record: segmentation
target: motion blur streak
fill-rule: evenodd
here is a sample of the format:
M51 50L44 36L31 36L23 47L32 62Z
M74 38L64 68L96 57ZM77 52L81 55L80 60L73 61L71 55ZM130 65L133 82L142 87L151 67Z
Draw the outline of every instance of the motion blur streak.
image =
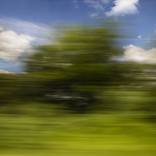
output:
M31 156L37 155L42 156L58 155L59 156L105 156L103 155L112 156L155 156L156 130L156 77L155 64L147 64L117 60L112 58L118 58L123 56L123 50L119 45L119 41L124 40L123 36L115 29L115 25L108 25L100 26L86 26L58 28L57 41L40 46L35 47L31 56L22 57L21 61L24 65L25 70L21 73L12 73L6 72L0 74L0 149L1 155L10 156L14 155Z

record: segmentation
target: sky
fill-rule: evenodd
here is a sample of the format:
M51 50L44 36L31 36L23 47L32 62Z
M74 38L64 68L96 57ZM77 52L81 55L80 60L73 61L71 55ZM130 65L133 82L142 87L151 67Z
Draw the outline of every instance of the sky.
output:
M96 23L100 18L104 21L110 18L112 18L120 22L121 21L126 23L127 33L131 35L132 37L124 42L123 48L124 54L123 59L127 60L131 60L149 63L156 63L156 50L154 46L149 49L144 48L149 44L150 39L156 32L156 0L0 0L0 72L5 70L10 71L21 71L20 57L27 53L31 53L32 45L47 42L48 39L53 37L53 31L55 31L55 27L59 25L91 24Z

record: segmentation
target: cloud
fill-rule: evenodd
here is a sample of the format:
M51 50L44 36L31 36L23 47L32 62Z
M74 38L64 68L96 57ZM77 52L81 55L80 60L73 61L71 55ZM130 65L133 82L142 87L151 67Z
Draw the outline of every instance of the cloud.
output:
M47 30L48 26L44 24L38 23L33 23L28 21L20 20L12 18L1 18L0 20L0 24L10 28L10 27L15 30L18 31L22 32L23 33L32 34L30 35L35 35L39 33L45 33Z
M106 15L109 16L122 16L132 14L136 14L138 12L138 8L139 0L114 0L114 5L109 12L106 12Z
M19 72L23 70L22 58L26 57L27 56L33 52L32 48L35 46L41 45L52 41L54 37L53 30L50 26L44 24L38 23L32 23L32 22L15 19L9 18L1 18L0 21L0 68L3 72L4 70L8 71L12 71Z
M97 10L104 10L104 5L108 3L110 0L84 0L84 3Z
M137 38L138 40L139 38L139 40L143 38L142 35L138 35Z
M0 74L14 74L14 72L11 72L6 70L0 69Z
M36 39L34 40L37 44L42 43L46 43L49 39L50 38L52 37L52 29L47 25L39 23L35 23L27 21L20 20L12 18L1 18L0 21L0 25L2 25L2 26L12 30L18 33L25 34L26 34L33 37L34 38Z
M32 47L32 45L40 45L46 43L50 40L51 42L52 38L52 31L50 27L50 26L43 24L38 24L27 21L20 20L16 19L8 18L1 18L0 21L0 59L7 60L12 60L17 61L22 56L31 52L30 50Z
M0 58L1 60L10 61L17 61L19 57L23 55L24 53L28 53L30 48L31 48L31 42L35 39L32 36L24 34L19 34L12 30L7 30L1 27L0 26L1 31L0 32Z
M106 4L107 4L111 1L113 0L82 0L82 2L88 6L88 7L92 9L92 12L90 14L91 17L96 17L102 14L103 15L104 15ZM75 5L77 8L78 4L78 0L74 0L74 3L77 5Z
M141 63L150 64L155 64L156 62L156 48L154 48L146 50L140 47L134 46L135 45L131 45L124 47L125 51L124 52L124 56L120 58L123 61L129 61Z
M90 8L92 9L92 12L90 14L91 17L96 17L101 15L103 16L105 15L109 17L114 16L122 16L131 14L135 14L138 13L138 5L140 0L82 0L81 2L85 4ZM109 5L112 1L114 5L110 10L111 11L107 11L106 13L106 9L111 5ZM78 0L73 0L74 3L76 8L79 8L79 4Z

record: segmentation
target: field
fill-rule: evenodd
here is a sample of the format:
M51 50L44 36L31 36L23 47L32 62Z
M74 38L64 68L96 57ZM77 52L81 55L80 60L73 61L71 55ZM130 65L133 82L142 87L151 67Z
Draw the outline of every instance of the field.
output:
M1 109L0 120L0 155L3 156L72 156L126 156L154 156L156 152L155 146L156 144L156 125L152 123L144 121L144 115L130 112L101 113L87 114L88 115L72 114L63 113L60 111L51 111L53 110L52 106L46 105L28 105L19 107L13 106L9 109L5 107Z

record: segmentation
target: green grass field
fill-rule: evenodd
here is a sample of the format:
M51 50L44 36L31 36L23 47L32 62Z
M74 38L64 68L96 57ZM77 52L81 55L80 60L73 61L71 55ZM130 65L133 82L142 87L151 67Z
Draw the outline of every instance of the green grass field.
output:
M22 106L23 113L17 113L18 111L21 112L15 108L16 110L16 115L12 113L11 114L12 110L3 110L3 112L9 112L7 113L0 113L0 155L3 156L71 156L126 156L154 156L156 152L156 126L152 123L147 122L143 119L141 115L128 112L108 113L107 114L101 113L92 114L84 115L68 114L57 111L53 111L49 106L33 107L26 107Z

